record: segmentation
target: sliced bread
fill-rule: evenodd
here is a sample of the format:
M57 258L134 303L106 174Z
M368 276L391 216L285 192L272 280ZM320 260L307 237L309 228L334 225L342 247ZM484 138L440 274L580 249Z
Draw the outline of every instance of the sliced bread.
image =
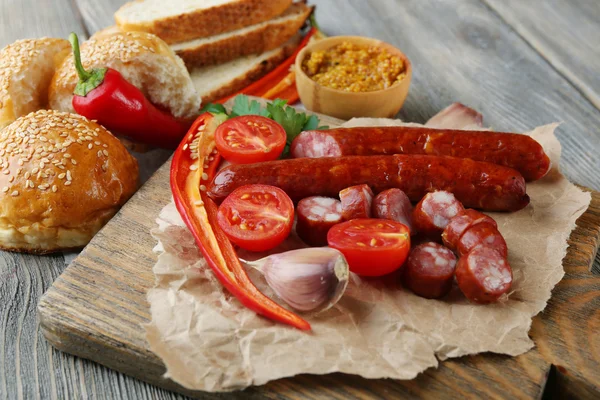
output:
M255 81L261 78L272 70L293 53L301 39L301 35L298 34L291 39L282 46L257 56L245 56L221 65L198 68L191 71L191 77L197 91L203 99L203 104L215 101L235 93L246 87Z
M282 45L295 35L309 17L313 7L309 7L303 2L292 4L282 15L268 21L230 32L209 37L172 45L173 50L183 59L188 68L200 67L224 63L244 56L262 53L276 48Z
M115 19L120 28L126 31L142 31L155 34L169 44L188 41L204 37L212 36L267 21L281 14L292 4L292 0L173 0L166 2L162 0L137 0L125 4L115 14Z

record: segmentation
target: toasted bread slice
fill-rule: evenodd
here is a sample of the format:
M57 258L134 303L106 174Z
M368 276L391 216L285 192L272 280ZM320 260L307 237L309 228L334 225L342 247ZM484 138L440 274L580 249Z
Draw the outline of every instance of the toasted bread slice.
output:
M191 77L197 91L202 98L204 104L215 101L235 93L261 78L272 70L293 53L297 47L301 39L301 35L298 34L291 39L282 46L259 55L242 57L224 64L195 69L191 71Z
M172 45L173 50L183 59L188 68L202 67L211 65L220 64L248 55L259 54L276 48L282 45L296 34L308 18L313 8L302 2L294 4L280 16L265 22L230 32L210 37Z
M167 3L163 0L138 0L128 3L121 7L115 14L116 21L120 28L126 31L142 31L155 34L169 44L183 42L216 35L267 21L281 14L292 4L292 0L172 0Z

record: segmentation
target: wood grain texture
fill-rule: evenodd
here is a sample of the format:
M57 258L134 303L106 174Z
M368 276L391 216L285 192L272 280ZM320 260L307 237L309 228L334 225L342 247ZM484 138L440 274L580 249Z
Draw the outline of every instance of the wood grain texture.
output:
M149 234L155 226L154 219L163 207L171 201L168 179L169 167L168 162L96 237L43 297L38 308L42 330L49 341L59 349L100 363L151 383L199 398L217 398L221 395L189 391L161 377L164 371L161 361L148 349L141 325L151 320L144 293L155 283L151 270L157 259L151 250L157 242ZM566 328L576 340L585 340L591 333L585 323L594 311L586 301L578 322L555 320L560 312L573 312L573 301L564 303L564 299L580 294L589 297L592 303L600 301L600 277L591 276L589 269L600 241L600 193L595 192L592 208L578 221L579 229L571 235L571 247L564 265L570 267L564 280L568 286L555 290L556 311L537 317L532 334L539 349L516 358L482 355L444 362L438 370L428 371L413 381L370 381L340 374L329 376L306 376L281 380L243 391L244 395L295 399L304 395L317 396L331 394L331 398L375 398L386 392L401 396L452 398L459 386L465 395L480 397L502 397L504 393L517 398L535 397L540 395L551 365L560 357L561 364L582 380L593 382L600 378L600 354L595 354L579 344L566 341L555 333ZM341 121L322 116L322 123L335 128ZM585 279L586 286L569 285L572 279Z
M19 39L30 38L35 38L43 36L66 38L70 32L74 31L83 38L87 37L85 29L78 12L73 6L71 0L0 0L0 48L5 46Z
M525 2L520 0L484 0L492 9L561 74L565 77L593 104L600 110L600 76L597 69L597 63L591 60L600 60L600 46L598 42L600 38L600 3L596 0L530 0Z

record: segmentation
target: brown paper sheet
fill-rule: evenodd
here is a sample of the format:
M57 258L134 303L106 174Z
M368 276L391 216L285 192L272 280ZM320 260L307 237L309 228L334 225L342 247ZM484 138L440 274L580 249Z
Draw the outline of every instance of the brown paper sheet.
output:
M527 186L532 202L526 209L510 214L490 214L496 219L509 247L509 260L514 270L513 290L508 298L498 304L482 306L469 303L456 288L444 300L429 300L418 297L393 282L365 281L354 275L344 297L336 307L319 316L308 318L314 331L306 333L267 320L244 308L222 288L206 265L172 203L163 209L157 221L160 226L152 233L159 242L155 250L160 254L154 270L158 284L147 294L153 320L146 327L148 344L167 366L167 377L189 389L208 391L229 391L303 373L318 374L341 372L371 378L411 379L428 368L437 367L439 360L484 352L491 352L516 356L535 346L528 334L533 317L544 309L554 287L564 275L562 260L566 254L567 240L578 218L589 206L591 196L568 182L559 172L560 146L554 134L557 124L536 128L529 134L543 145L555 165L548 177ZM400 124L399 121L357 120L348 125ZM260 276L251 271L252 280L268 295L272 294Z

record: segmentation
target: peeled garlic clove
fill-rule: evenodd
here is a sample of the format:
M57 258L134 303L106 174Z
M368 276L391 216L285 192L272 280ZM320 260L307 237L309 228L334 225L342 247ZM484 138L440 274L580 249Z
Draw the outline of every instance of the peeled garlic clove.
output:
M344 257L339 251L329 248L307 248L273 255L258 261L247 264L262 272L267 282L276 294L280 298L293 308L299 311L316 311L320 312L330 308L337 303L344 293L348 283L349 271L348 265Z

